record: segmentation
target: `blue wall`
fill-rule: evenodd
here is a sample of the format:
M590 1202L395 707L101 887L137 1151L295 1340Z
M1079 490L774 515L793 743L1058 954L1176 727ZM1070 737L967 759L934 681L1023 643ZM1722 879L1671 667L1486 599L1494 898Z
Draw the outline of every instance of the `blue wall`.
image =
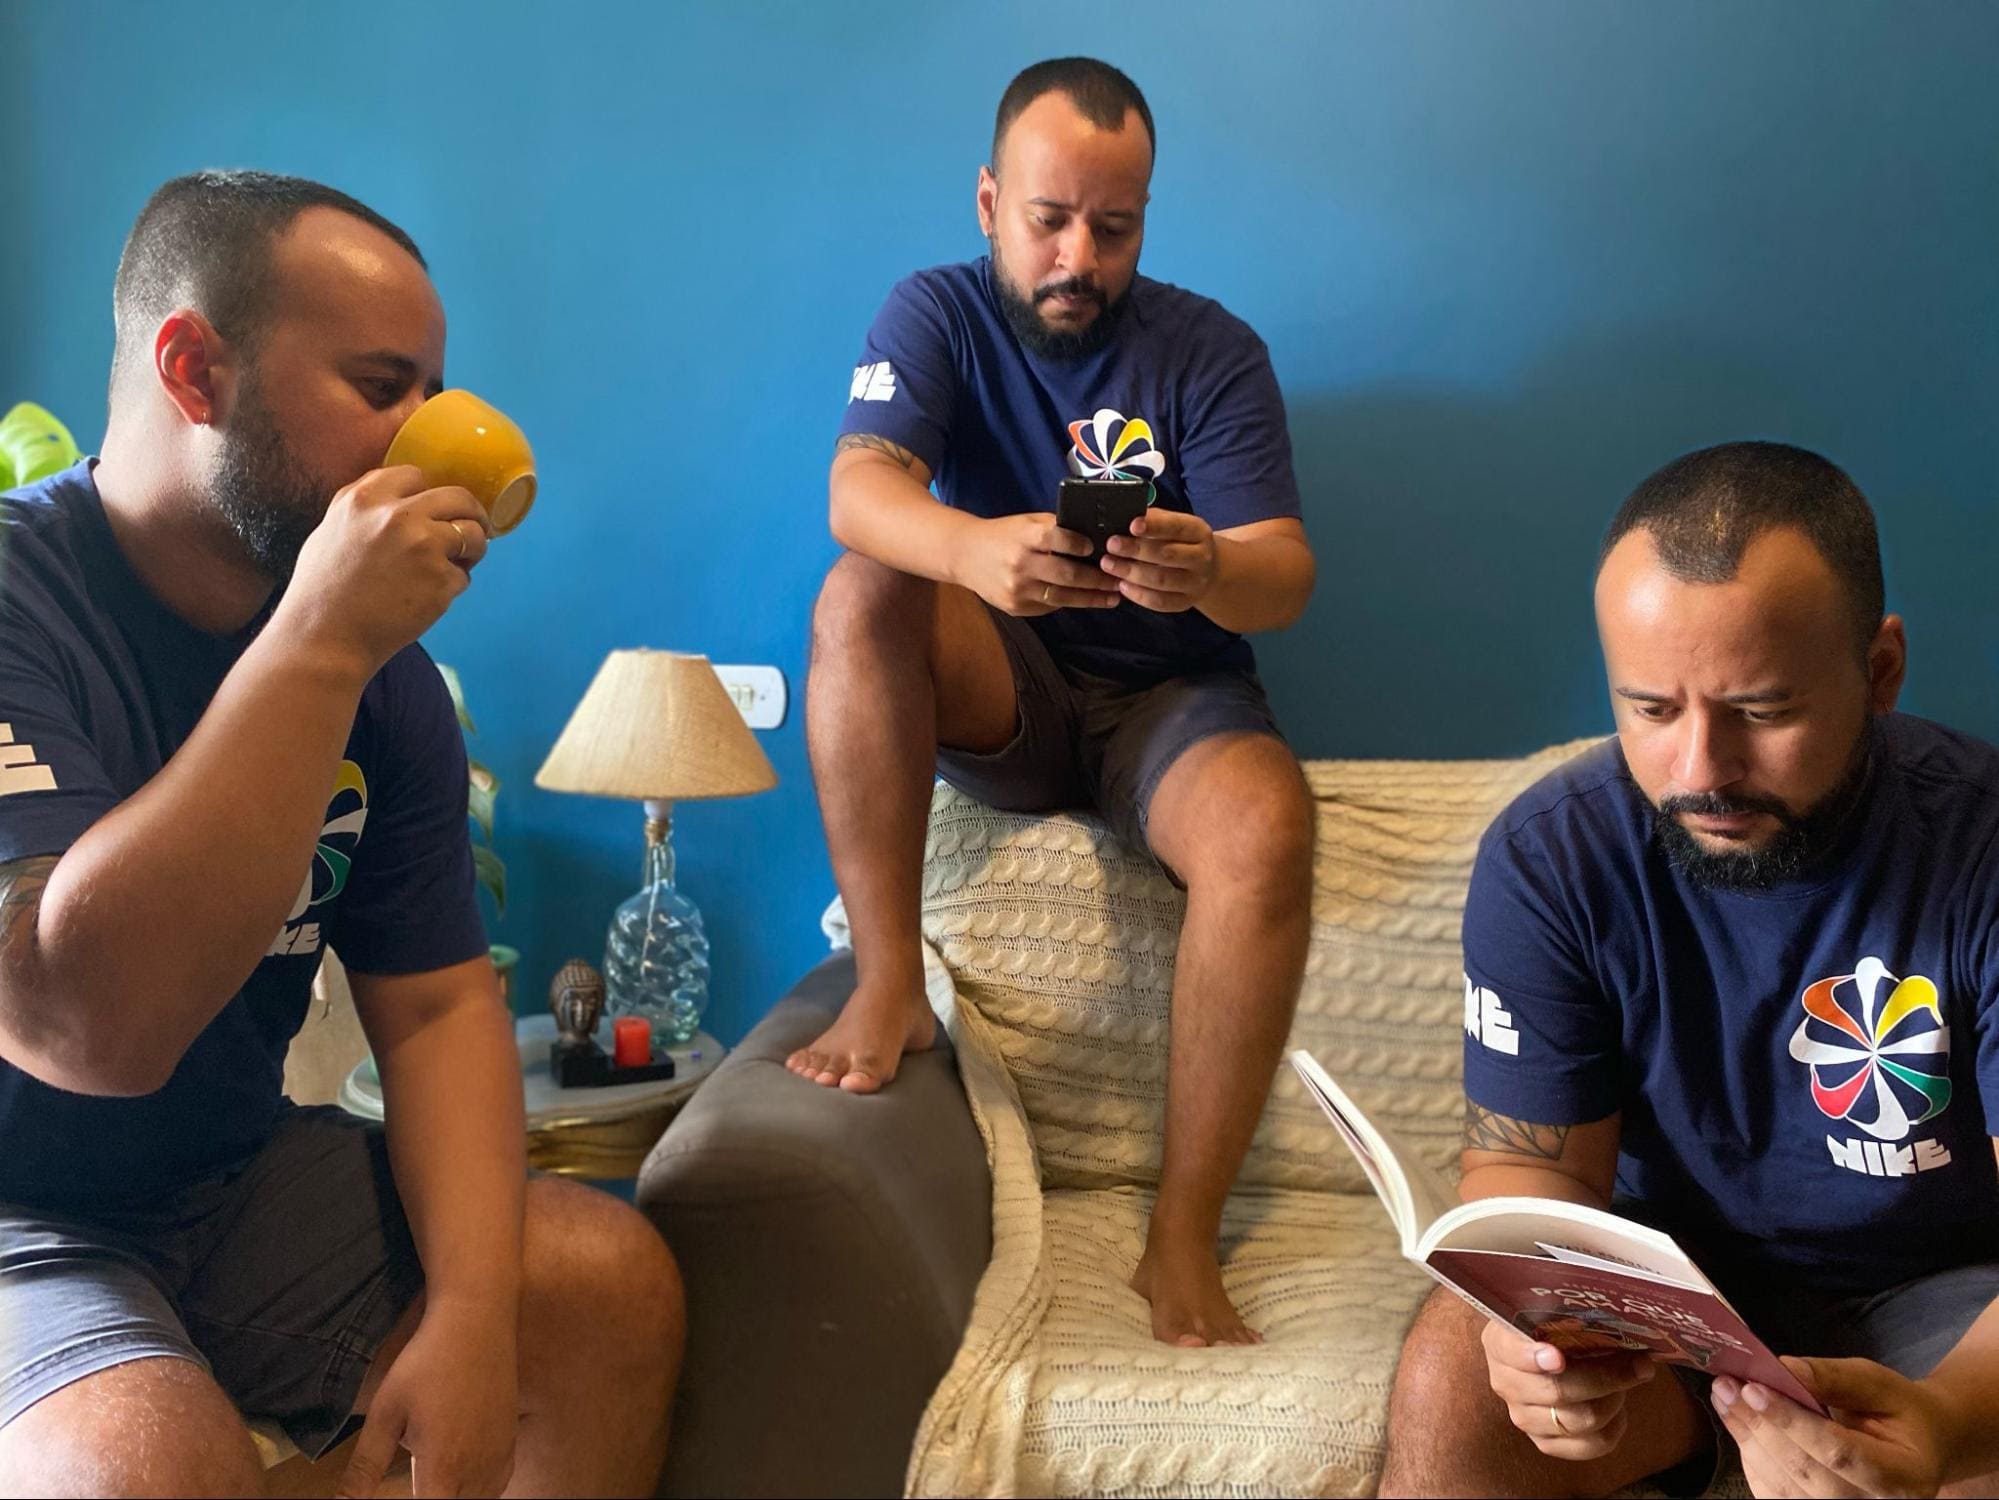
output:
M462 671L504 792L500 828L516 901L497 934L527 950L528 1004L563 957L598 952L603 918L638 872L637 809L534 791L530 775L606 650L640 643L782 665L800 690L808 606L825 565L824 466L861 333L887 285L910 268L979 252L971 195L998 91L1019 65L1055 51L1093 50L1129 68L1151 95L1162 133L1146 270L1220 297L1266 335L1286 391L1323 583L1307 622L1262 650L1278 707L1306 754L1504 755L1605 725L1586 586L1594 537L1622 492L1675 451L1736 435L1782 436L1827 450L1851 469L1882 512L1893 600L1912 620L1910 706L1999 738L1993 695L1999 370L1999 9L1767 0L1755 6L1569 3L1029 4L132 4L0 4L6 272L0 293L0 399L34 393L96 442L110 339L108 289L122 233L154 184L195 165L253 165L331 180L401 221L428 250L452 320L450 374L519 417L543 459L543 502L429 643ZM682 811L682 871L716 938L715 1031L733 1042L820 947L814 920L830 889L797 714L765 742L783 780L774 794Z

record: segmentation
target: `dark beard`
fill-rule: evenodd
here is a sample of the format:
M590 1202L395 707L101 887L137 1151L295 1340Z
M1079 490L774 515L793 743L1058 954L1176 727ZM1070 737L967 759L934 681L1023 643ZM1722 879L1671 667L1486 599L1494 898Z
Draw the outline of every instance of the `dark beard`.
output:
M246 381L210 478L208 499L256 567L280 586L289 580L305 541L323 517L332 490L309 473L284 440L253 381Z
M1049 282L1035 289L1032 301L1017 293L1006 275L997 242L989 238L993 286L1005 321L1029 354L1054 363L1075 363L1098 352L1109 344L1120 322L1126 297L1112 303L1098 286L1076 277ZM1056 294L1085 294L1097 300L1098 314L1086 327L1073 331L1051 330L1037 311L1039 300Z
M1872 721L1862 732L1840 782L1812 808L1798 815L1773 799L1731 796L1721 793L1669 797L1652 811L1652 839L1674 868L1696 886L1712 890L1765 891L1809 873L1837 848L1848 830L1849 819L1865 795L1871 771ZM1723 815L1763 811L1780 820L1779 832L1761 848L1716 853L1703 848L1678 820L1677 814Z

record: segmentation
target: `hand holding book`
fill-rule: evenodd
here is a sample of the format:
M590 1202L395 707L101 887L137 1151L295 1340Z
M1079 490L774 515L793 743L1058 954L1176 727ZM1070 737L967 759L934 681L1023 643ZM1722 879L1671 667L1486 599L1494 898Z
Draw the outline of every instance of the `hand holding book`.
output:
M1571 1461L1585 1461L1607 1455L1622 1440L1627 1424L1625 1405L1628 1392L1657 1378L1661 1365L1649 1353L1623 1351L1575 1356L1551 1343L1538 1342L1496 1321L1487 1321L1482 1335L1491 1388L1507 1404L1510 1421L1547 1455Z
M1307 1052L1299 1050L1289 1058L1310 1092L1360 1161L1398 1231L1403 1253L1501 1328L1486 1333L1489 1358L1498 1338L1509 1338L1531 1351L1545 1346L1560 1357L1556 1372L1543 1365L1518 1370L1522 1376L1561 1374L1554 1401L1527 1403L1558 1408L1528 1430L1565 1428L1569 1402L1595 1413L1599 1435L1616 1418L1611 1396L1649 1378L1636 1372L1651 1359L1760 1384L1813 1413L1823 1413L1819 1401L1764 1344L1673 1240L1656 1230L1595 1207L1549 1198L1493 1197L1460 1204L1450 1183L1370 1120Z

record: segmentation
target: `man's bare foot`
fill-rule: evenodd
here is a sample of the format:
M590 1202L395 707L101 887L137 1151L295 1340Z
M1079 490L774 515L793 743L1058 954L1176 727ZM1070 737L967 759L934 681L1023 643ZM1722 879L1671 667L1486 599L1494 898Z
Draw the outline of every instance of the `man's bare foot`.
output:
M790 1055L786 1062L788 1070L826 1086L837 1086L851 1093L874 1093L894 1079L903 1053L928 1049L935 1042L937 1024L919 985L914 994L898 989L874 989L857 987L833 1025L812 1043Z
M1156 1233L1149 1236L1146 1248L1130 1285L1151 1303L1152 1333L1159 1341L1181 1347L1260 1344L1264 1339L1243 1321L1226 1294L1212 1240L1187 1244Z

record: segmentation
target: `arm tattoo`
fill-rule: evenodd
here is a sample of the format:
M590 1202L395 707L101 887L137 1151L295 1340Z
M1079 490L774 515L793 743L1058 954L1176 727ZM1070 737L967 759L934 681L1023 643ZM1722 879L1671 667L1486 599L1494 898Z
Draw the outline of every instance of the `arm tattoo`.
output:
M917 461L917 457L907 448L879 436L865 433L842 434L836 442L835 453L857 449L866 449L883 453L904 468L909 470Z
M0 863L0 957L15 953L23 942L32 945L39 917L40 903L49 878L58 863L55 856L41 856Z
M1464 1125L1464 1149L1508 1154L1552 1162L1560 1160L1571 1127L1542 1125L1501 1116L1468 1101Z

